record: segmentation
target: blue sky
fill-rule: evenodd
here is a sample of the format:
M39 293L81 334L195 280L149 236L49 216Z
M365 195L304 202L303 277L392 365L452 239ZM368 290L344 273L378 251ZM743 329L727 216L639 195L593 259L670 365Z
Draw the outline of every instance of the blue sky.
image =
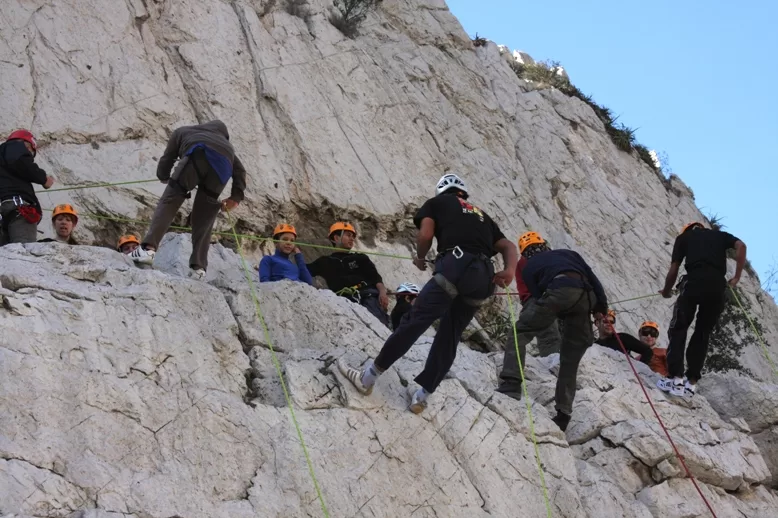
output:
M553 2L524 2L501 0L447 0L450 9L471 36L478 35L530 54L534 59L560 61L577 87L620 116L620 122L637 129L637 140L651 149L667 153L671 170L693 189L698 207L706 214L719 214L726 229L747 243L749 259L764 281L766 270L778 261L778 106L778 28L778 2L762 1L731 2L715 1L657 1L648 3L602 0L591 2L560 0Z

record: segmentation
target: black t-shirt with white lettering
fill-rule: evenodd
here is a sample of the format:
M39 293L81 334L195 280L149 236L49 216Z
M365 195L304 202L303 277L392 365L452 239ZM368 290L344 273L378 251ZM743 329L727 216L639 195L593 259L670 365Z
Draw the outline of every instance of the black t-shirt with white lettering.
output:
M701 228L695 228L686 231L676 238L672 254L672 263L680 263L685 260L686 273L692 277L703 276L719 275L723 278L727 273L726 258L727 250L733 248L738 240L735 236L726 232Z
M416 214L414 218L414 224L420 229L422 219L429 217L435 221L435 234L438 254L459 246L463 251L475 254L482 253L489 257L496 254L494 244L505 237L497 225L489 216L476 206L454 194L448 194L444 193L426 201Z

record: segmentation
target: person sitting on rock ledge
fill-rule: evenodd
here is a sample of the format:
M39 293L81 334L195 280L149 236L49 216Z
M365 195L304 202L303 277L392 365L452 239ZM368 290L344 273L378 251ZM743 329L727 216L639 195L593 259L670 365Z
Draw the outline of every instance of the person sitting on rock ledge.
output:
M54 178L50 176L34 162L37 151L37 143L32 133L27 130L21 129L11 133L6 142L0 145L0 246L12 243L31 243L37 240L37 227L42 215L41 209L32 184L37 183L48 189L54 184Z
M427 266L426 255L431 248L433 237L437 240L437 254L433 278L425 284L408 314L401 319L399 325L385 342L378 356L360 371L338 360L338 370L362 393L369 396L378 377L409 351L421 335L439 318L440 324L430 349L424 369L414 380L421 386L411 397L410 410L417 415L427 407L427 397L436 390L452 366L462 334L480 306L493 294L494 286L506 287L512 282L517 260L516 246L507 240L495 222L479 208L467 201L468 192L464 182L455 174L446 174L437 183L436 196L426 201L415 215L414 222L419 231L417 237L417 252L413 262L422 272ZM502 254L506 269L495 274L491 258L498 252Z
M134 235L128 234L130 235L124 235L120 237L117 243L117 251L123 254L128 255L132 253L140 244L139 239Z
M545 243L537 242L524 246L521 254L529 260L522 272L523 279L536 303L524 305L515 328L517 342L506 349L500 377L502 381L497 391L517 399L521 397L521 373L518 366L517 349L524 367L525 347L539 332L554 324L558 318L563 320L563 335L560 350L560 364L555 396L556 416L552 419L562 431L566 430L572 415L572 405L576 394L577 373L580 361L594 340L589 315L593 313L599 318L607 309L607 299L600 281L580 255L572 250L550 250Z
M621 352L623 351L619 342L616 337L616 333L614 327L616 320L616 314L614 310L610 309L605 316L595 321L598 327L599 335L596 344ZM637 359L649 366L654 353L651 348L633 336L627 333L617 333L628 354L631 352L637 354Z
M650 321L644 321L641 325L638 332L640 341L652 349L653 355L649 363L649 367L654 371L665 377L668 376L666 349L657 346L657 339L659 335L659 326L656 322Z
M350 251L354 246L357 234L354 226L346 222L339 221L330 226L328 237L334 247L344 249L319 258L306 266L312 276L321 276L326 282L328 288L337 294L363 306L383 324L389 328L389 317L387 313L389 302L386 288L374 264L367 255Z
M201 281L205 276L209 247L214 224L220 210L230 211L236 208L243 199L246 186L246 171L230 143L227 127L222 121L214 120L204 124L180 127L172 132L165 150L158 163L157 178L167 186L158 202L149 229L140 246L129 255L135 262L152 265L156 249L184 201L191 197L190 191L197 189L191 212L192 238L193 247L189 262L191 270L190 277ZM229 179L233 179L231 196L220 203L218 199ZM179 162L171 175L176 158Z
M54 208L51 219L55 234L55 238L47 238L39 240L39 242L58 242L71 245L78 245L72 234L78 222L78 216L74 207L69 204L60 204Z
M416 284L410 283L402 283L397 289L395 293L397 301L392 311L391 315L392 329L397 329L403 316L409 312L417 297L420 292L420 288Z
M313 284L312 277L308 270L302 253L295 243L297 236L296 229L291 225L282 222L274 228L273 239L277 241L275 255L263 257L259 265L259 274L260 282L271 282L285 279ZM294 253L294 260L291 258Z

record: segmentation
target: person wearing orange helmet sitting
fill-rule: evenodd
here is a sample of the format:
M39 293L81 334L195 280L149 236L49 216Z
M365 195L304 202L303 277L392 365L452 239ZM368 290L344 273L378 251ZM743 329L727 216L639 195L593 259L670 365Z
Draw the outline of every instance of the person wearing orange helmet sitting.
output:
M0 222L0 246L11 243L28 243L37 241L37 227L42 215L40 206L32 184L40 184L47 190L54 184L54 178L50 176L34 162L37 151L37 143L32 133L27 130L21 129L12 132L5 142L0 145Z
M386 288L381 277L374 264L367 255L350 251L354 246L357 235L354 226L347 222L339 221L330 226L328 237L334 247L344 249L319 258L307 265L311 275L323 277L329 289L363 306L389 328L389 316L387 312L389 300Z
M55 233L55 238L47 238L39 240L39 242L58 242L73 245L78 245L72 234L78 222L78 215L74 207L69 204L60 204L55 207L52 214L52 223Z
M312 277L307 267L302 253L295 243L297 236L296 229L291 225L282 222L274 228L273 239L277 241L275 255L263 257L259 265L259 272L260 282L271 282L286 279L304 282L312 286ZM291 259L294 253L294 260Z
M134 235L122 235L117 244L117 251L123 254L128 255L132 253L140 244L139 239Z
M627 333L616 333L614 327L616 320L616 314L613 309L609 309L605 315L595 321L598 328L599 335L596 344L621 352L624 352L621 347L622 343L628 354L632 352L636 354L639 361L649 365L653 357L653 350L648 346L633 336ZM618 335L618 340L615 336Z
M657 346L657 341L659 334L659 326L656 322L650 321L644 321L639 328L639 338L641 342L652 349L653 355L649 363L649 367L654 371L665 377L668 377L667 358L667 349L663 348Z

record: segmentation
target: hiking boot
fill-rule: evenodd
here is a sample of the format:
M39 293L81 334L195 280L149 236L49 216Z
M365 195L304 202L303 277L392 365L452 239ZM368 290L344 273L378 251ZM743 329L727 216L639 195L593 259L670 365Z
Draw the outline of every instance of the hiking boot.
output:
M421 396L419 391L415 391L412 397L410 407L411 412L417 415L421 413L426 409L428 404L425 396Z
M511 381L502 381L496 390L496 391L501 393L518 401L520 401L523 395L522 390L522 386L521 382Z
M563 432L565 432L568 425L571 419L570 415L557 411L557 414L551 419Z
M194 269L190 269L189 276L189 278L191 278L195 280L201 281L205 278L206 272L204 269L200 268L192 268Z
M155 250L147 250L139 246L128 255L134 262L142 264L152 264L154 259L155 254Z
M340 373L350 381L358 391L364 395L369 396L373 390L373 385L367 386L363 385L362 381L362 372L349 366L340 359L336 363L340 372Z
M685 384L689 384L684 378L671 378L667 377L660 379L657 383L657 387L664 392L666 392L673 396L680 397L685 397Z

